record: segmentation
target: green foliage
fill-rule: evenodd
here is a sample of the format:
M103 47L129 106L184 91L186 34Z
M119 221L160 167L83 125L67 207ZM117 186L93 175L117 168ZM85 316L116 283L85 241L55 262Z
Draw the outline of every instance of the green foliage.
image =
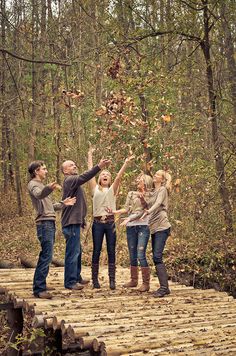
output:
M8 343L7 347L9 347L15 350L19 351L22 347L26 347L34 343L37 345L37 338L40 337L44 337L45 335L45 333L43 329L41 328L32 328L29 334L30 335L25 336L21 334L19 334L16 336L16 340L14 343L10 342ZM49 355L49 353L45 353L45 355Z

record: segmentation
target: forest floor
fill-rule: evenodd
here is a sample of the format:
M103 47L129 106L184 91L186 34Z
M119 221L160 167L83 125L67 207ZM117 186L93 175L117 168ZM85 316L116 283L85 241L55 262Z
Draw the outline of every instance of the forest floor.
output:
M236 298L236 270L235 237L228 238L227 243L214 239L207 243L199 244L197 240L192 239L185 241L174 231L168 241L165 251L165 261L167 265L169 275L174 282L179 282L188 286L192 286L205 289L210 288L227 292ZM2 206L0 220L0 261L5 260L21 268L20 259L21 255L35 262L40 250L40 246L36 236L36 232L33 214L30 206L24 208L24 216L18 216L13 208ZM126 230L117 224L117 264L125 267L129 267L129 261L125 231ZM87 229L82 232L81 240L83 248L83 255L82 260L83 264L89 266L91 262L92 248L91 219L88 213ZM61 229L59 215L56 222L57 226L56 239L54 251L54 257L61 260L64 260L65 242ZM0 344L4 345L4 337L7 333L7 326L5 320L5 315L3 311L0 314ZM149 241L147 252L147 257L154 275L154 269L152 261L151 244ZM101 259L101 265L106 265L107 261L106 244L104 243Z
M64 271L63 267L51 267L47 280L48 285L53 288L51 301L32 298L32 280L35 269L0 270L0 287L4 288L6 297L10 297L14 304L20 306L24 299L24 326L21 340L26 350L35 350L34 345L29 346L29 341L39 333L38 327L48 326L52 317L54 329L61 330L62 347L70 349L77 345L84 349L97 350L100 344L102 355L107 354L102 351L106 348L108 354L142 355L145 353L155 355L212 355L225 354L234 355L236 348L235 334L236 330L236 301L225 293L208 290L196 289L169 281L171 294L163 298L153 298L152 292L156 290L157 284L154 275L150 281L150 290L145 293L140 293L137 288L121 288L125 278L129 277L129 269L118 266L116 278L117 290L110 290L107 266L100 267L99 279L101 284L101 289L93 289L90 282L82 291L65 290L63 284ZM37 341L36 351L44 350L48 347L53 350L52 340L48 336L44 344ZM83 266L83 277L90 278L90 266ZM47 318L45 324L41 324L43 315ZM46 334L42 328L40 334ZM76 341L75 334L80 335ZM141 284L141 278L139 278L139 288Z
M165 260L171 279L185 284L199 288L214 288L218 290L223 290L236 297L236 260L235 237L228 238L227 244L222 245L222 241L214 240L201 244L193 239L186 241L181 238L175 230L168 240L165 250ZM15 208L1 209L0 224L0 260L6 260L20 267L20 255L35 261L40 250L40 246L36 236L36 231L31 206L24 206L24 216L20 216L15 213ZM121 227L117 223L117 264L125 267L129 267L129 259L126 239L125 228ZM83 250L82 263L85 265L90 265L92 252L91 219L91 215L88 214L86 230L82 230L81 242ZM57 216L56 224L57 226L55 247L54 248L54 257L61 260L64 260L65 242L61 229L59 216ZM107 264L106 245L104 241L101 257L101 265ZM151 249L151 244L149 240L147 251L147 257L154 273Z

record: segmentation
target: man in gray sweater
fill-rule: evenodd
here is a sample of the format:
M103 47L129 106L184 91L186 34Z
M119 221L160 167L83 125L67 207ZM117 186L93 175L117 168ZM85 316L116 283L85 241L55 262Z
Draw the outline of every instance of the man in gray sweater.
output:
M65 177L63 185L63 199L70 197L76 197L76 203L72 206L64 206L62 212L62 230L66 240L65 265L65 271L64 280L65 288L76 290L81 289L81 283L85 284L81 276L81 254L82 252L80 240L80 228L85 226L85 218L87 211L87 209L84 192L81 186L92 178L102 169L109 165L110 161L106 159L102 159L98 164L88 171L78 176L78 171L75 162L70 160L66 161L62 164L62 170Z
M51 263L53 254L53 247L55 239L55 211L60 210L65 206L72 206L76 203L76 198L67 197L65 200L58 203L53 204L49 196L54 190L61 187L55 182L53 182L45 186L43 182L48 172L46 167L43 161L32 161L29 166L28 169L31 179L28 185L28 189L33 206L36 212L36 220L37 236L41 245L41 250L35 271L33 283L33 292L35 297L50 299L52 298L51 294L46 291L46 280L49 270L49 264Z

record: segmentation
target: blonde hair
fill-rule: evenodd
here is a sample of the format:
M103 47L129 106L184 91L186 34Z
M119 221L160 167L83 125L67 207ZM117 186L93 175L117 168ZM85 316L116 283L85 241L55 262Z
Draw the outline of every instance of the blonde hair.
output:
M149 175L142 173L138 176L139 179L143 179L146 191L150 191L153 190L154 186L152 177Z
M159 173L163 176L163 180L162 185L164 185L168 191L168 193L170 193L172 189L172 182L171 184L172 179L171 175L167 172L163 170L159 170L155 173Z
M101 174L105 172L109 174L109 175L111 179L111 173L107 170L105 169L101 171L98 177L98 189L101 190L104 188L101 186ZM111 185L111 180L110 178L109 188Z

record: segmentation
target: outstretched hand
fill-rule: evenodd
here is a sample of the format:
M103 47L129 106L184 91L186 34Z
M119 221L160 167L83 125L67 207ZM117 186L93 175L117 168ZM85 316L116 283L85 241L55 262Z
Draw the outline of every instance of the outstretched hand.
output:
M127 164L131 162L135 157L135 155L131 155L129 156L125 159L125 163L127 163Z
M48 184L49 187L53 190L57 189L60 190L63 188L55 181L53 182Z
M111 160L107 159L101 159L99 163L98 164L99 168L101 169L105 168L109 166L111 162Z
M76 202L76 197L74 197L70 198L72 197L68 197L62 201L64 205L69 206L73 206Z

